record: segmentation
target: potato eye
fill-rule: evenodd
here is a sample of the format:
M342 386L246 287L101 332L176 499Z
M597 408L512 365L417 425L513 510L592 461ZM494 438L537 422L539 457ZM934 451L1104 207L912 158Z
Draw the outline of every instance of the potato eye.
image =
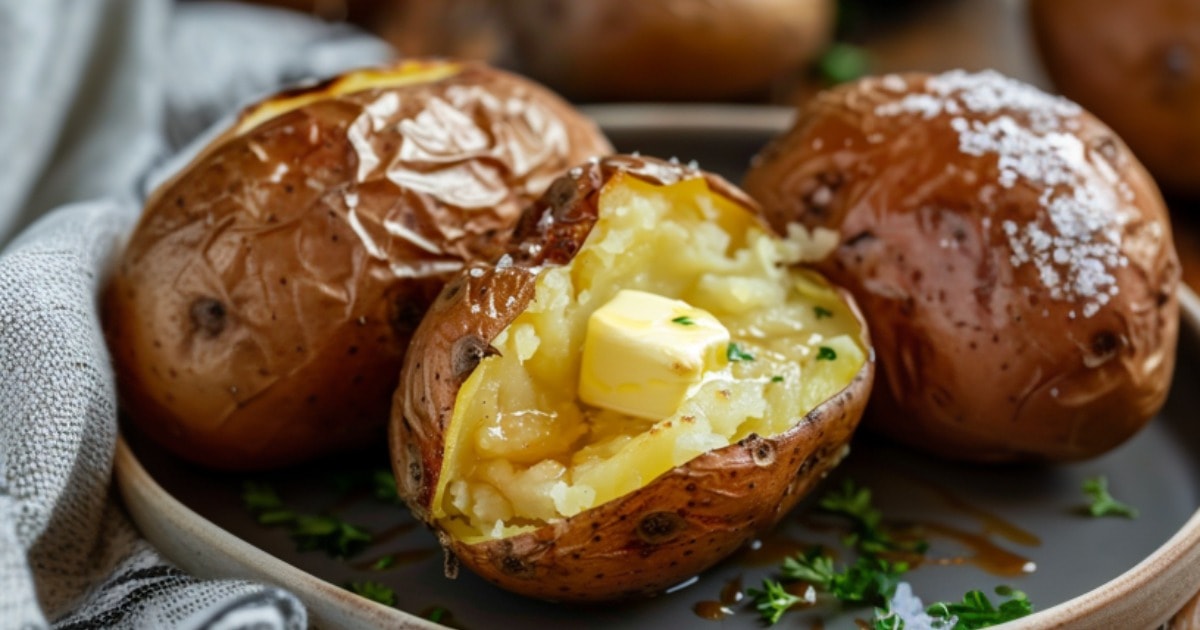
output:
M203 331L209 338L218 336L224 329L227 319L226 309L220 301L210 297L200 297L193 302L190 310L190 314L195 330Z
M659 511L646 514L638 524L637 533L640 539L647 543L655 545L665 543L677 537L686 527L686 521L676 513L672 512Z

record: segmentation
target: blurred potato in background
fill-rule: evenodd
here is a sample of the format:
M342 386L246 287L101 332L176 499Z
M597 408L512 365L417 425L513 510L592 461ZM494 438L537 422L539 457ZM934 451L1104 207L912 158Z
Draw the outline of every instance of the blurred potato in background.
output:
M1081 104L1114 128L1167 191L1193 197L1200 196L1200 0L1031 0L1029 7L1032 28L1046 68L1059 91Z

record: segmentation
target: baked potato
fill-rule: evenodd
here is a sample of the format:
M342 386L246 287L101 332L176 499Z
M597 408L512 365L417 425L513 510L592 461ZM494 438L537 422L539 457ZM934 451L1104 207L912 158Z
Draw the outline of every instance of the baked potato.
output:
M1029 6L1033 34L1046 69L1061 93L1080 103L1120 134L1165 190L1185 195L1200 196L1200 4L1192 0L1034 0Z
M611 149L596 127L547 90L522 78L475 64L410 61L391 68L356 71L316 86L284 93L250 108L191 163L152 194L103 295L105 329L116 369L121 402L134 424L155 441L184 458L210 466L233 469L270 468L382 440L403 354L413 330L444 282L467 261L498 256L518 215L566 166Z
M819 55L831 38L836 6L832 0L595 0L588 2L568 2L561 0L530 0L504 3L514 38L514 47L521 70L573 98L589 100L718 100L766 94L773 80L799 68Z
M757 156L745 179L746 190L761 203L768 221L778 231L794 224L840 231L840 245L815 266L854 294L872 328L882 376L864 425L906 443L948 458L983 461L1084 459L1105 452L1136 433L1162 406L1171 380L1178 327L1177 287L1180 271L1166 211L1153 181L1116 134L1075 104L998 74L955 71L935 76L918 74L872 77L825 93L801 109L794 126Z
M493 264L472 264L447 285L415 333L395 401L389 441L399 492L417 516L432 525L449 554L505 589L548 600L587 601L628 598L658 593L710 566L777 522L845 455L873 379L873 364L867 332L850 297L809 270L789 265L832 241L832 236L794 229L782 239L759 220L754 203L725 181L691 168L647 158L616 156L574 168L520 219L508 252Z

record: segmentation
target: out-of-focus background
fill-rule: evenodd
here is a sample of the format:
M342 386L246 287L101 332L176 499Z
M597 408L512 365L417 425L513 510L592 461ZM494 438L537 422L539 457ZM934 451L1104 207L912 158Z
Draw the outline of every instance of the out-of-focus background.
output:
M1115 129L1152 172L1169 201L1186 283L1200 290L1200 0L756 0L248 0L357 24L390 42L404 56L438 55L480 59L536 78L577 103L671 101L799 104L823 88L869 73L990 68L1076 100Z

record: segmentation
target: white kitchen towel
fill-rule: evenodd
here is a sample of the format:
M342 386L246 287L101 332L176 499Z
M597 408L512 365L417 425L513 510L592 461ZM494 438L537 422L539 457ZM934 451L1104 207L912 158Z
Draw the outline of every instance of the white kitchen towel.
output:
M165 0L0 0L0 265L0 628L300 628L307 625L304 607L287 592L238 580L198 580L169 565L137 534L120 507L110 484L117 423L113 374L98 322L96 298L109 266L137 216L148 187L182 161L185 146L213 124L255 98L289 84L387 60L392 52L381 42L348 28L274 10L210 2L174 4Z

